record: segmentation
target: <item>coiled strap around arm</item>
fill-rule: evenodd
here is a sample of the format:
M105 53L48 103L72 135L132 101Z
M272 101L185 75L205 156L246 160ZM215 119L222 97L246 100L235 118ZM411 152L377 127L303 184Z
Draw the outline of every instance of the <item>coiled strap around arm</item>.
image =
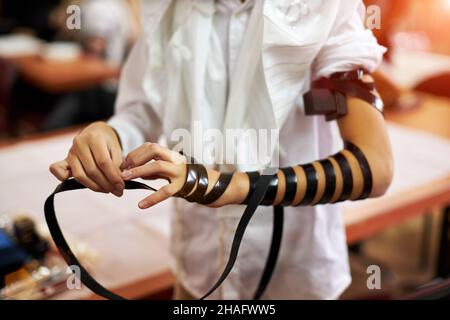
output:
M358 161L364 180L364 185L362 193L358 199L359 200L367 199L370 195L372 191L373 185L373 179L371 170L367 159L364 154L359 147L352 143L347 141L345 144L346 148L355 156Z
M199 203L205 205L209 205L213 203L219 199L225 192L229 185L232 179L233 175L234 174L228 173L221 173L216 183L213 188L209 193L204 196L204 199L200 200Z

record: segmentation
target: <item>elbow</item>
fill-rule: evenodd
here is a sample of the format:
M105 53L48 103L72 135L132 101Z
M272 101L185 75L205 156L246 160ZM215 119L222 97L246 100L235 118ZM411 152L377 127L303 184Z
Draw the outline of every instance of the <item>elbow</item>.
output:
M372 170L373 182L373 186L371 196L373 198L377 198L385 195L389 188L391 184L393 179L393 175L394 171L392 158L386 158L381 161L379 161L377 166L376 166L375 170Z

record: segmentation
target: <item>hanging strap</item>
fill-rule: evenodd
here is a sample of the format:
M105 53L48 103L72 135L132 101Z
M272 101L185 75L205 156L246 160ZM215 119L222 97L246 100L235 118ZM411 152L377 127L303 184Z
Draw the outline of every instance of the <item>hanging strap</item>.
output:
M213 286L200 300L207 298L210 295L220 286L230 273L236 261L241 243L246 229L257 208L262 202L272 180L272 175L261 175L256 185L256 187L249 200L246 208L240 220L235 233L228 261L223 272L217 281ZM255 299L262 294L268 284L267 277L272 275L274 268L271 263L267 263L257 290L254 296ZM280 228L277 224L281 221L278 219L274 219L274 231L273 234L276 239L280 238L280 241L276 241L275 246L273 240L271 244L270 254L268 260L277 260L277 257L273 258L270 256L274 255L278 256L279 248L278 242L281 243L281 237ZM279 234L274 234L277 229ZM274 215L276 216L275 210Z
M265 291L270 281L277 262L281 245L282 239L283 230L284 222L284 207L280 206L275 206L273 214L274 216L272 237L269 254L266 263L264 270L257 289L255 292L253 299L255 300L259 300Z
M80 281L95 293L105 298L113 300L124 300L124 298L112 292L105 288L93 278L78 260L68 244L62 232L57 220L54 208L54 196L58 193L74 190L85 189L85 187L74 180L70 179L60 184L55 190L47 199L44 206L45 218L51 235L61 255L69 266L77 266L80 271ZM155 191L156 190L144 184L137 182L131 181L126 183L126 189L143 189Z
M55 190L46 200L44 207L46 221L55 244L63 258L69 266L77 266L80 271L80 281L93 292L105 298L113 300L124 300L125 298L110 291L97 282L81 264L69 246L62 232L57 220L54 207L54 198L56 194L67 191L85 189L86 187L80 184L73 179L70 179L57 186ZM261 203L273 177L269 175L262 175L258 181L255 190L252 195L238 225L233 241L229 259L223 272L214 286L201 299L205 299L217 289L227 277L231 271L237 258L241 242L247 227L257 208ZM284 213L282 207L274 207L273 231L270 249L264 270L257 289L254 295L254 299L260 299L271 279L279 253L281 243L283 227ZM141 189L153 191L157 190L145 184L134 181L125 181L125 189L132 190Z

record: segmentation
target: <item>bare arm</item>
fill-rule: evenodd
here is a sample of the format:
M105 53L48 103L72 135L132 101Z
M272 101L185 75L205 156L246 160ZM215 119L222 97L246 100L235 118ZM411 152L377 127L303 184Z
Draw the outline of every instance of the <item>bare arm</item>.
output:
M369 103L361 99L349 96L347 100L347 114L338 120L339 129L346 146L341 152L326 159L319 159L311 163L298 165L278 170L274 182L266 195L265 205L314 205L381 196L387 191L392 179L392 155L383 115ZM249 173L240 172L236 173L228 180L220 173L214 170L206 170L203 174L199 172L194 175L207 177L207 187L205 192L195 195L199 187L201 179L191 180L190 187L186 175L186 164L175 164L170 162L170 151L155 144L147 144L130 153L127 158L127 169L123 174L124 179L156 176L168 177L172 182L162 192L153 194L148 197L140 203L140 208L147 208L174 195L181 196L195 202L199 202L212 207L218 207L231 204L240 204L244 203L252 191ZM222 187L223 191L220 197L212 202L205 200L214 189ZM365 76L364 81L372 81L371 76ZM148 162L153 159L160 159L156 161Z

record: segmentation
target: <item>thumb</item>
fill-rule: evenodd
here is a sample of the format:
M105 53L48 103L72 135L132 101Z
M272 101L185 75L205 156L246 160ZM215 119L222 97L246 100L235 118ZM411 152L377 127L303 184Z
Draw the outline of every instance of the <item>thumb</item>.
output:
M68 163L66 160L64 160L51 164L49 168L50 172L60 181L64 181L70 178L72 174Z

